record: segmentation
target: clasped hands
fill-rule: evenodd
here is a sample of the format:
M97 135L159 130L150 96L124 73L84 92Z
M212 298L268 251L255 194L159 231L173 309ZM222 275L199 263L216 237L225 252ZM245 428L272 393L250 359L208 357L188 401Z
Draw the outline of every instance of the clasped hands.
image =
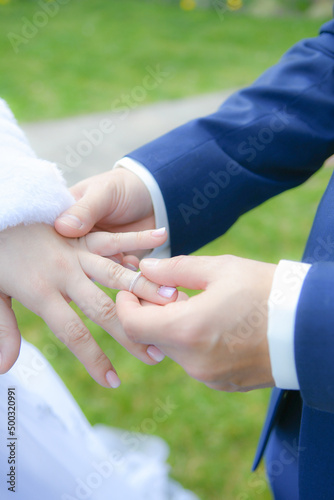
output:
M120 168L80 182L71 191L78 202L55 221L55 227L59 234L49 227L42 228L50 232L49 244L45 247L24 245L25 257L21 262L22 252L17 253L6 250L22 281L15 284L9 275L1 278L0 373L5 372L17 357L20 336L13 313L10 308L10 297L14 297L42 317L58 337L66 343L96 381L107 388L119 386L119 380L112 365L68 303L73 300L85 314L108 332L129 351L144 362L154 364L167 355L176 361L194 378L217 390L242 391L273 385L267 339L267 303L275 269L275 265L229 256L207 257L184 256L161 260L143 259L140 264L142 275L136 282L134 293L127 292L135 273L105 258L118 253L153 248L162 244L167 236L151 232L155 226L152 202L147 188L135 174ZM171 297L164 297L157 293L163 285L203 290L191 299L183 292L173 293ZM109 287L123 290L118 293L115 307L110 298L94 285L91 279ZM123 263L137 263L135 257L124 257ZM31 241L31 225L25 236ZM26 265L30 266L31 272L26 273ZM6 246L0 245L0 255Z

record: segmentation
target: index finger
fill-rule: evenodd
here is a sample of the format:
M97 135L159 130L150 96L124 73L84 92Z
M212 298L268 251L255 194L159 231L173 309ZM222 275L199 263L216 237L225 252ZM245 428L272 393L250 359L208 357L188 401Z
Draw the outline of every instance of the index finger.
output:
M84 237L86 242L87 247L90 252L103 256L108 256L123 252L129 252L137 250L146 250L158 247L166 241L167 237L167 232L165 228L160 228L155 230L149 230L136 232L118 233L98 232L90 233Z

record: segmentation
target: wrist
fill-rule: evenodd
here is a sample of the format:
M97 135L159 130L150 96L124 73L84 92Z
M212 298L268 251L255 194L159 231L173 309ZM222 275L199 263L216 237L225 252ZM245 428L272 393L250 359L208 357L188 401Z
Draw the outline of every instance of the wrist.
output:
M247 381L245 385L252 388L271 387L275 385L272 373L269 344L267 335L269 310L268 302L276 268L275 264L253 261L251 265L252 273L251 271L249 285L246 289L250 299L243 318L243 323L239 326L240 336L244 336L245 340L245 344L247 348L243 350L244 361L248 364L249 369L247 377Z

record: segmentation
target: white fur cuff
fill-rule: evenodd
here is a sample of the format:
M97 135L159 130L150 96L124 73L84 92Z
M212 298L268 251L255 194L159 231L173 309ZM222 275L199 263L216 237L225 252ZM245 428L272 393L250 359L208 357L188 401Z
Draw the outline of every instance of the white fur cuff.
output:
M55 165L49 162L37 159L24 134L17 124L13 115L5 102L0 98L0 231L8 227L20 224L41 223L53 224L57 216L73 204L74 200L67 188L61 173Z
M33 158L23 157L14 159L8 159L5 166L0 165L0 231L5 229L6 227L15 226L21 223L27 224L41 222L49 224L53 224L58 215L71 206L75 201L67 189L63 178L60 172L54 164Z

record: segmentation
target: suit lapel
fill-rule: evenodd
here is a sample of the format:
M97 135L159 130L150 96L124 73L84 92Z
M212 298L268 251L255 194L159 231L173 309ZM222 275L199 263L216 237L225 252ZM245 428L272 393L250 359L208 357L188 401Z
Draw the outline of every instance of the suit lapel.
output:
M271 432L280 415L283 410L285 401L287 396L287 391L275 388L272 391L268 409L266 418L261 434L252 467L253 472L257 468L261 460L263 455Z

